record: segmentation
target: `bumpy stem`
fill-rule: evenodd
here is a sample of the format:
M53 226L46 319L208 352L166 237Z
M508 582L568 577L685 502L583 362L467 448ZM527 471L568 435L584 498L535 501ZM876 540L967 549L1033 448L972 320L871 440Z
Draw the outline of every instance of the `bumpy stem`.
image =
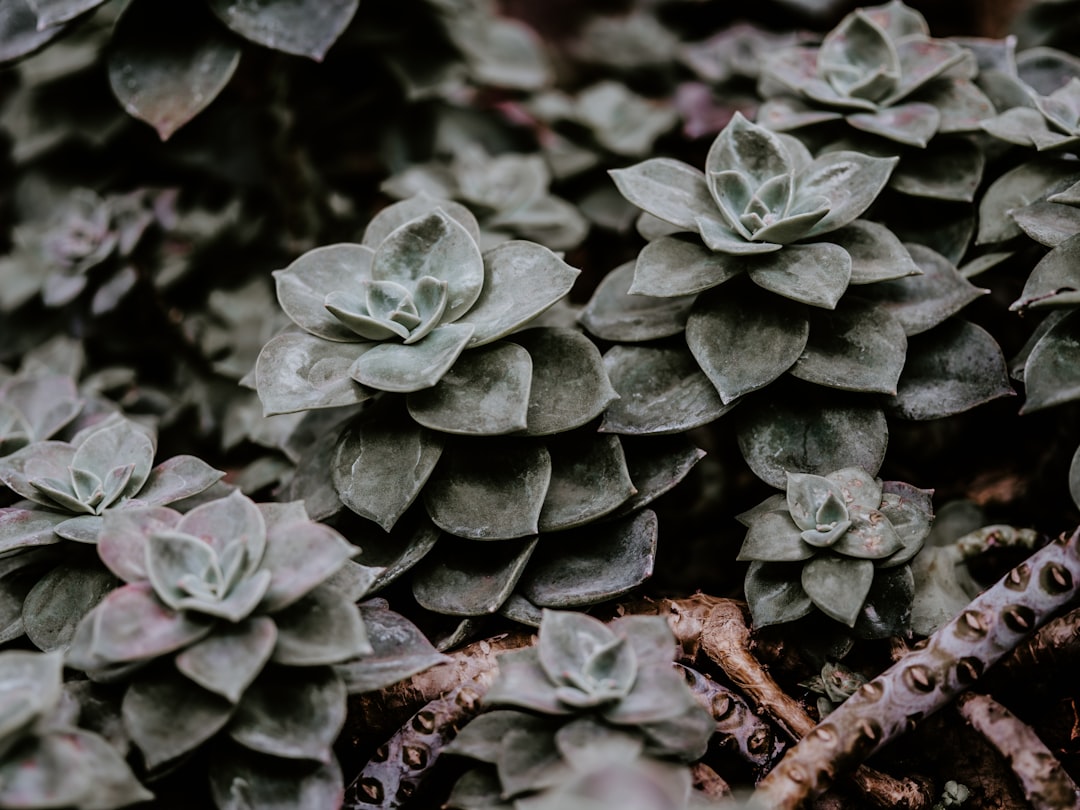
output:
M1080 810L1080 789L1064 770L1061 764L1030 727L987 695L965 694L958 699L960 714L1000 752L1013 769L1033 810Z
M753 765L759 775L763 773L777 760L784 750L784 743L763 720L757 716L743 698L733 691L691 668L681 667L687 682L698 701L710 711L716 722L715 745L736 750L742 759Z
M1080 607L1056 618L1045 625L1030 639L1018 647L1002 664L1005 676L1020 675L1041 666L1057 668L1070 666L1080 654Z
M750 652L750 636L741 605L733 600L713 598L699 594L689 599L673 601L666 603L676 618L672 621L683 648L700 646L700 650L723 669L726 676L762 710L770 714L793 739L799 739L812 731L816 724L799 703L785 693ZM926 789L912 780L899 780L865 766L859 766L852 775L852 781L864 796L879 807L914 810L928 806L931 798Z
M774 810L792 810L824 789L837 774L856 765L921 718L941 708L978 679L986 669L1023 641L1054 613L1074 598L1080 579L1080 530L1038 551L977 598L962 613L931 636L924 647L917 649L862 687L785 755L780 764L760 783L754 798L757 806Z
M493 667L480 672L471 680L455 688L444 696L429 702L419 711L380 748L346 790L342 810L384 810L401 807L411 799L423 778L464 723L477 714L480 707L480 698L494 680L497 670Z

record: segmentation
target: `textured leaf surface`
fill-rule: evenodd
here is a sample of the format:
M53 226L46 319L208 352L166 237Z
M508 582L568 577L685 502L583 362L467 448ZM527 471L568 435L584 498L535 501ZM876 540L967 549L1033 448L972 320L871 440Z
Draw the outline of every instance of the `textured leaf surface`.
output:
M315 5L299 0L207 0L211 9L232 30L254 43L277 50L321 61L330 47L342 33L353 17L359 5L359 0L323 0Z
M658 522L655 513L646 509L624 518L545 536L519 585L520 592L535 605L553 608L571 608L593 604L627 593L648 579L652 574L658 535Z
M428 428L446 433L473 435L499 435L525 429L532 375L532 360L526 350L510 342L497 342L464 354L435 386L408 395L407 403L409 412L415 421Z
M633 295L628 293L635 277L635 262L627 262L606 275L600 283L580 316L581 323L590 333L604 340L634 342L663 338L682 332L695 296L657 297L643 294Z
M551 477L551 458L544 444L534 440L502 438L458 440L448 447L445 456L423 493L424 503L433 522L449 534L473 539L498 540L529 536L538 533L538 520Z
M852 270L852 258L840 245L828 243L790 245L775 253L748 259L746 269L751 280L760 287L795 301L827 309L833 309L847 288L850 281Z
M126 7L112 35L108 57L109 80L114 93L129 114L154 126L162 140L166 140L214 100L231 78L239 62L240 50L236 42L225 34L204 9L179 0L137 0Z
M399 614L387 609L376 602L359 605L360 612L372 650L354 661L346 662L335 668L345 682L349 694L356 694L385 688L412 675L448 660L446 656L438 653L426 636L411 622Z
M680 433L711 422L730 410L733 405L725 405L713 385L688 350L684 347L614 346L604 356L605 367L619 398L608 406L601 427L601 431L630 435L646 435Z
M894 394L906 358L907 342L903 325L886 310L873 304L849 298L841 302L836 311L816 311L811 313L809 338L805 349L791 369L791 374L802 380L843 390Z
M551 479L539 518L539 530L545 532L568 529L590 522L616 509L635 493L619 438L615 436L590 433L583 436L562 436L548 444L552 467Z
M810 613L815 605L802 588L799 579L802 563L775 563L753 562L748 569L744 584L744 590L755 628L793 621Z
M228 729L229 735L239 743L254 751L288 759L303 759L328 762L332 759L331 746L344 724L346 712L346 695L344 683L337 674L327 667L273 667L265 670L245 694Z
M141 676L125 692L122 705L122 714L125 728L141 751L149 768L153 768L194 749L214 735L228 722L233 712L233 707L227 700L206 690L166 667L162 667L152 673ZM183 707L183 711L177 711L177 707Z
M960 413L994 399L1013 394L1004 358L994 338L980 326L954 318L926 334L914 338L909 346L908 359L898 385L897 397L886 402L890 412L903 418L915 420L935 419Z
M897 237L886 226L867 220L857 220L830 234L829 241L839 245L847 251L852 261L850 285L858 285L891 280L917 274L921 272L909 253Z
M375 521L388 532L424 487L442 453L443 441L439 435L397 416L373 414L359 417L344 432L334 454L331 468L335 487L343 503L354 512Z
M584 425L600 415L618 396L610 381L599 351L593 342L577 330L557 327L541 327L523 330L512 335L509 340L525 349L531 357L532 371L525 434L534 436L562 433Z
M79 621L117 585L116 579L108 572L95 565L68 563L59 565L43 575L27 595L23 604L23 618L26 635L40 650L50 651L67 647L73 639Z
M986 189L979 204L978 215L979 225L975 241L977 245L1000 242L1021 235L1022 230L1009 215L1009 211L1020 208L1064 190L1080 179L1080 174L1068 163L1056 159L1040 158L1022 164L1004 173Z
M903 325L905 333L910 337L926 331L941 323L987 292L965 279L948 259L923 245L909 244L906 248L923 274L867 286L859 289L859 296L874 302L884 310L890 313Z
M702 370L713 384L725 404L729 404L743 395L766 386L790 368L805 350L810 329L804 310L746 285L735 296L722 291L701 297L695 305L687 324L686 338L688 347Z
M208 768L210 786L215 806L223 810L246 810L253 806L266 810L290 810L301 807L319 808L339 806L342 800L342 775L340 767L334 757L325 763L289 761L257 755L242 749L234 749L223 755L211 758Z
M896 190L913 196L952 201L972 202L981 181L985 162L983 151L970 140L956 138L938 138L929 149L906 153L891 177L890 186Z
M496 612L508 598L517 584L537 545L537 538L488 543L479 548L477 541L445 535L417 567L413 575L413 595L420 606L440 614L462 616L477 616Z
M696 219L702 216L715 217L716 205L708 189L704 173L682 162L668 158L652 158L627 168L614 170L610 173L621 194L634 205L659 218L686 230L697 231Z
M293 666L306 667L324 664L335 664L371 651L363 622L355 605L348 597L335 589L325 586L314 590L292 605L273 616L279 632L272 658L276 663Z
M1024 382L1026 390L1026 399L1022 411L1026 413L1073 400L1080 397L1080 365L1076 362L1080 354L1080 312L1074 310L1059 322L1052 326L1034 347L1024 367Z
M433 386L447 373L464 349L473 333L472 324L449 323L437 327L416 343L410 344L382 342L360 355L353 364L350 372L354 380L362 384L382 391L408 393Z
M830 555L815 558L804 564L801 574L801 584L803 589L817 607L827 615L850 626L854 625L871 586L874 576L874 563L869 560L853 560Z
M1037 263L1029 275L1020 298L1010 306L1012 310L1023 310L1027 308L1062 306L1070 306L1080 303L1080 272L1077 268L1077 263L1080 259L1080 233L1076 233L1054 248Z
M288 332L276 336L267 342L259 354L256 366L256 384L265 416L315 409L357 404L371 397L374 392L356 383L350 376L350 370L358 358L375 345L370 343L336 343L304 333Z
M245 690L255 679L272 654L277 637L277 631L273 621L266 617L253 617L235 625L223 624L212 635L182 651L174 660L178 671L201 687L225 698L232 703L237 703Z
M786 471L824 474L852 465L874 473L880 468L888 438L888 431L883 411L872 406L854 405L842 399L813 400L804 396L792 398L779 396L746 408L737 423L737 438L744 458L755 473L766 482L780 489L786 487Z
M682 300L686 297L719 285L743 272L747 266L729 254L717 253L694 240L676 235L663 236L650 242L643 247L636 260L633 281L628 289L631 295L653 296L658 298Z

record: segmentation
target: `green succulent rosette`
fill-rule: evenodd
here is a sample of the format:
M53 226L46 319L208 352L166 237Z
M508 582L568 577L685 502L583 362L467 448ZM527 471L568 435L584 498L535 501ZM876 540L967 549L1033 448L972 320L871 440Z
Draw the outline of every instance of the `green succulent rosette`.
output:
M211 740L222 748L211 779L216 786L246 771L272 774L275 768L308 770L295 778L298 786L342 778L330 748L345 722L347 693L380 688L443 660L411 624L377 604L363 610L356 605L378 572L350 561L360 551L330 527L311 521L300 502L257 504L238 492L182 513L161 506L110 512L98 550L102 560L124 584L109 593L79 624L65 664L85 672L95 681L125 682L121 711L123 725L151 772L174 765Z
M673 663L676 647L673 634L663 617L627 616L607 625L582 613L545 610L535 646L499 656L499 674L483 699L492 709L469 723L446 749L486 764L462 777L451 794L449 806L472 810L496 795L545 807L581 787L580 782L617 764L633 762L665 784L681 783L670 760L692 761L703 754L716 723L695 698ZM688 782L674 793L685 802L690 788ZM566 784L567 793L547 792L547 788Z
M738 518L749 528L737 559L751 562L744 587L754 624L759 627L793 621L817 611L851 628L862 637L883 637L907 630L915 584L908 562L920 551L932 522L931 492L895 482L884 483L859 468L845 468L824 476L789 473L786 495L775 495Z
M0 724L0 807L39 810L63 807L75 810L110 810L148 801L154 796L140 784L125 761L123 753L100 735L77 727L79 705L64 691L62 680L64 663L62 654L9 650L0 653L0 693L4 720Z
M116 579L100 565L95 549L107 514L125 510L173 503L204 492L224 475L190 454L177 456L155 465L156 437L153 430L115 414L79 430L69 442L50 440L34 442L0 460L0 481L23 500L0 510L0 592L4 597L0 620L0 639L8 641L25 633L40 649L51 650L67 646L82 615L116 585Z
M995 85L1009 106L996 116L989 117L981 122L982 129L1001 140L1041 152L1075 152L1080 141L1080 60L1068 53L1047 47L1037 47L1015 54L1008 53L995 75Z
M833 151L814 158L799 141L751 123L737 114L710 147L704 172L675 160L657 158L611 173L620 191L631 202L671 227L646 244L633 264L621 266L604 279L580 317L584 326L598 337L620 343L604 355L608 373L620 398L607 409L602 430L620 434L674 433L710 423L749 398L758 406L737 413L740 447L755 473L774 486L785 486L784 470L820 473L851 465L877 470L887 441L886 410L902 418L925 419L958 412L1011 392L999 347L984 329L947 319L984 292L963 278L951 260L924 246L904 243L882 223L861 218L886 183L897 159ZM944 355L971 359L944 371Z
M588 605L626 592L651 574L657 539L655 514L642 508L681 479L702 454L683 439L628 447L619 437L597 434L594 423L615 397L597 347L574 328L528 325L529 321L568 292L576 273L546 248L527 242L507 242L480 256L476 219L462 206L421 195L388 207L369 224L365 239L379 247L339 246L312 251L278 276L279 298L292 319L325 335L283 333L264 347L255 372L259 393L269 411L354 405L303 455L289 495L306 501L319 519L348 509L373 524L360 540L369 559L386 569L374 587L382 587L412 568L413 591L421 607L458 618L502 612L536 623L540 608ZM362 337L340 322L344 298L332 289L318 298L318 284L377 288L366 274L384 266L396 267L397 278L416 277L417 289L443 289L447 304L420 305L414 331L377 341ZM444 369L428 363L427 341L442 346L441 330L459 344ZM320 258L340 251L372 260L358 266L328 265ZM373 336L373 308L361 317L358 304L346 321ZM405 331L402 297L384 329ZM376 390L368 373L373 368L399 381ZM369 367L363 364L380 353L385 357ZM306 393L296 383L306 374ZM350 372L349 352L358 356Z
M994 114L992 103L974 83L978 66L972 55L959 43L930 37L927 23L920 13L896 0L883 5L858 9L846 16L818 45L799 45L781 50L763 61L758 91L767 99L759 111L759 120L776 131L788 131L812 124L843 120L857 130L909 146L924 148L935 135L976 132L982 119Z

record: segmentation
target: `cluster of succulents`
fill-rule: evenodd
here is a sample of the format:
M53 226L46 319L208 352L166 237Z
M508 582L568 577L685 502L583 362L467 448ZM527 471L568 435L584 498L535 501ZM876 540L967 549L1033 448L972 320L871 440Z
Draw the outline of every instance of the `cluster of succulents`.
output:
M447 805L465 810L489 806L494 799L526 801L538 807L559 807L574 798L609 802L638 786L671 802L657 806L684 807L692 794L688 774L670 761L691 761L701 756L713 731L715 722L696 700L672 662L676 640L662 617L626 616L607 625L582 613L544 610L536 645L499 656L499 674L484 698L489 710L465 726L446 750L485 763L461 777L452 792ZM638 774L629 784L622 781L629 770Z
M739 518L749 528L737 559L752 561L746 576L745 593L756 627L798 619L816 610L868 637L893 635L908 628L915 583L908 562L919 552L930 530L932 516L930 492L896 482L884 483L858 468L846 468L824 475L789 473L786 494L772 496Z

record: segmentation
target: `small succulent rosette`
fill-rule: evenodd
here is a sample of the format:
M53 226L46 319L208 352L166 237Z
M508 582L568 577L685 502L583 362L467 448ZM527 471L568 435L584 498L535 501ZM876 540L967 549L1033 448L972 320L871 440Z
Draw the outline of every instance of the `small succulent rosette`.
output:
M63 659L62 654L9 650L0 653L0 686L4 718L0 725L0 807L27 810L49 810L62 807L77 810L110 810L148 801L154 796L140 784L125 761L124 755L102 736L76 726L79 710L78 702L65 693L62 685Z
M40 649L51 650L67 646L82 615L118 583L101 565L95 549L106 514L137 507L163 506L204 492L224 475L192 455L179 455L155 465L156 437L154 431L115 413L77 432L70 442L51 440L33 442L0 460L0 481L23 499L0 511L0 589L5 607L0 613L0 640L8 641L25 633Z
M315 249L277 275L279 299L287 313L310 333L285 333L268 342L257 363L256 383L267 412L361 405L342 414L303 455L289 495L304 499L319 519L346 508L375 524L377 531L358 539L369 558L386 569L376 588L414 567L413 592L422 607L448 616L482 616L504 610L536 622L540 608L587 605L624 593L651 575L656 543L656 517L642 507L680 481L702 454L683 439L631 447L618 437L598 434L594 423L615 397L596 346L575 328L526 324L565 295L577 274L546 248L524 241L507 242L481 255L475 218L462 206L421 195L385 208L367 228L364 244ZM402 293L390 309L378 310L383 292L415 284L416 297ZM376 309L389 319L374 331ZM440 303L426 297L437 289ZM557 532L565 542L546 540Z
M584 614L562 611L544 611L536 645L499 656L499 675L483 699L492 709L469 723L446 750L478 760L486 766L465 774L452 791L449 805L467 810L492 805L482 803L496 797L543 802L536 806L550 807L555 795L542 792L554 786L574 784L577 790L589 777L621 764L633 763L671 787L670 778L681 784L667 760L693 761L703 755L716 723L696 699L672 662L676 651L674 636L663 617L627 616L607 625ZM685 802L689 783L674 791Z
M739 518L749 528L737 559L751 562L745 581L745 594L756 627L793 621L818 611L852 629L856 635L873 639L906 631L910 618L915 583L908 562L919 552L932 522L931 492L896 482L884 483L858 468L845 468L824 476L789 473L786 495L774 495Z
M858 9L849 14L817 45L797 45L774 54L763 62L758 90L765 99L758 118L773 130L782 131L843 119L853 128L906 146L925 147L935 135L978 132L980 121L995 113L992 103L973 81L978 72L977 62L967 49L955 42L930 37L928 25L920 13L896 0L883 5Z
M438 198L459 201L477 214L480 222L481 245L488 248L514 238L533 240L553 250L569 250L579 245L588 234L589 224L573 204L549 192L550 170L541 155L513 153L490 155L480 145L468 144L458 149L451 158L408 167L382 183L382 190L400 200L423 192Z
M123 725L151 771L172 766L214 737L224 746L210 778L216 795L230 796L229 784L245 769L272 774L276 767L300 769L295 785L308 786L342 779L330 748L345 722L347 692L379 688L442 660L410 624L382 609L370 625L355 603L366 591L377 571L350 562L358 550L330 527L311 521L300 503L257 504L238 492L181 514L168 508L150 507L109 513L98 551L103 561L125 584L108 594L80 623L65 662L98 681L126 681L121 710ZM388 651L387 637L396 638L398 649Z

